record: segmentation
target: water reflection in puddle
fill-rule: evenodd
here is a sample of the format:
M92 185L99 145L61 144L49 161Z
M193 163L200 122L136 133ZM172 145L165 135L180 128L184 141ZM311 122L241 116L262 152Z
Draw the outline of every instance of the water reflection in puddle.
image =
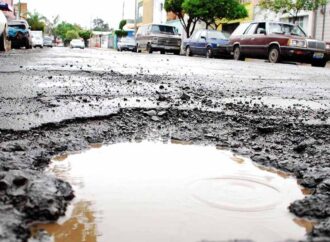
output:
M294 218L287 210L288 205L295 200L303 198L304 194L294 178L258 168L250 160L235 156L229 152L218 150L214 147L207 147L187 145L152 143L143 142L138 144L118 144L90 150L81 154L70 155L65 160L61 157L53 161L50 171L73 184L76 192L76 198L66 217L56 224L34 226L33 230L44 229L54 236L55 242L130 242L134 241L153 242L176 242L221 241L232 239L251 239L257 242L271 242L289 239L302 239L313 226L310 222Z

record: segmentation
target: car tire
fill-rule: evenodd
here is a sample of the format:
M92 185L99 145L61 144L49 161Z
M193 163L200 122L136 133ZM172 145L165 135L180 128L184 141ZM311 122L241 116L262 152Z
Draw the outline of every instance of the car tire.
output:
M240 48L241 47L237 46L235 47L233 53L234 51L234 59L238 61L244 61L245 59L245 58L241 53Z
M160 53L163 55L166 53L163 49Z
M206 54L206 58L213 58L213 52L211 47L207 47Z
M186 56L190 57L193 56L193 55L189 46L186 48Z
M172 52L175 54L173 55L180 55L180 50Z
M150 44L147 44L147 52L150 54L154 53L153 52L153 50Z
M8 51L9 49L9 40L8 42L7 36L6 29L3 34L0 37L0 51Z
M274 46L270 48L268 54L268 59L270 63L279 63L280 61L280 51L278 47Z
M311 65L314 67L325 67L327 65L327 61L323 60L319 61L313 61Z

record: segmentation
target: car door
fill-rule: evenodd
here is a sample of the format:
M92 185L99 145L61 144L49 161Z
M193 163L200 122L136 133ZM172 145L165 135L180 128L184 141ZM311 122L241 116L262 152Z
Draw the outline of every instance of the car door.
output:
M207 32L208 31L205 30L201 31L201 32L197 42L197 49L196 47L197 54L202 55L204 55L206 53L207 39Z
M267 56L268 52L269 39L267 35L266 23L264 22L260 22L257 27L254 35L252 39L253 45L254 45L253 50L255 54L255 56L259 58L265 58L263 57Z
M254 39L255 41L255 32L258 25L258 23L251 23L242 36L241 35L240 44L241 52L247 57L254 57L255 55L254 51L255 45Z
M201 32L202 31L198 31L196 32L195 32L191 38L190 48L193 54L198 54L198 42Z

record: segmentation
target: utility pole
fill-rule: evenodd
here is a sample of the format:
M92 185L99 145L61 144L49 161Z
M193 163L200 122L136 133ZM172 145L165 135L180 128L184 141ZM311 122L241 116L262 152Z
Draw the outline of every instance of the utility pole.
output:
M137 0L135 0L135 19L134 23L136 24L134 24L135 30L135 35L137 32L137 25L138 11L138 4Z
M325 34L325 27L326 21L327 9L327 5L326 3L323 7L323 18L322 33L322 40L324 40Z
M125 17L125 0L123 0L123 4L122 15L122 21Z
M21 0L19 0L18 3L18 19L22 18L21 17Z

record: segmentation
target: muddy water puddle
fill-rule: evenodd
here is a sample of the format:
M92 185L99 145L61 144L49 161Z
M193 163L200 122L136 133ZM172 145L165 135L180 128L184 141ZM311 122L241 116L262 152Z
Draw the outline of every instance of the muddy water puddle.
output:
M237 239L251 239L257 242L272 242L290 239L302 239L312 227L311 223L296 218L288 212L288 205L298 199L302 199L304 195L296 180L285 174L259 168L248 159L235 156L229 152L210 147L187 145L142 142L136 143L117 144L109 146L96 146L92 149L83 153L59 157L51 163L50 172L72 184L76 192L76 197L66 216L56 224L43 224L34 226L32 230L44 229L52 235L55 242L156 242L180 242L223 241Z

